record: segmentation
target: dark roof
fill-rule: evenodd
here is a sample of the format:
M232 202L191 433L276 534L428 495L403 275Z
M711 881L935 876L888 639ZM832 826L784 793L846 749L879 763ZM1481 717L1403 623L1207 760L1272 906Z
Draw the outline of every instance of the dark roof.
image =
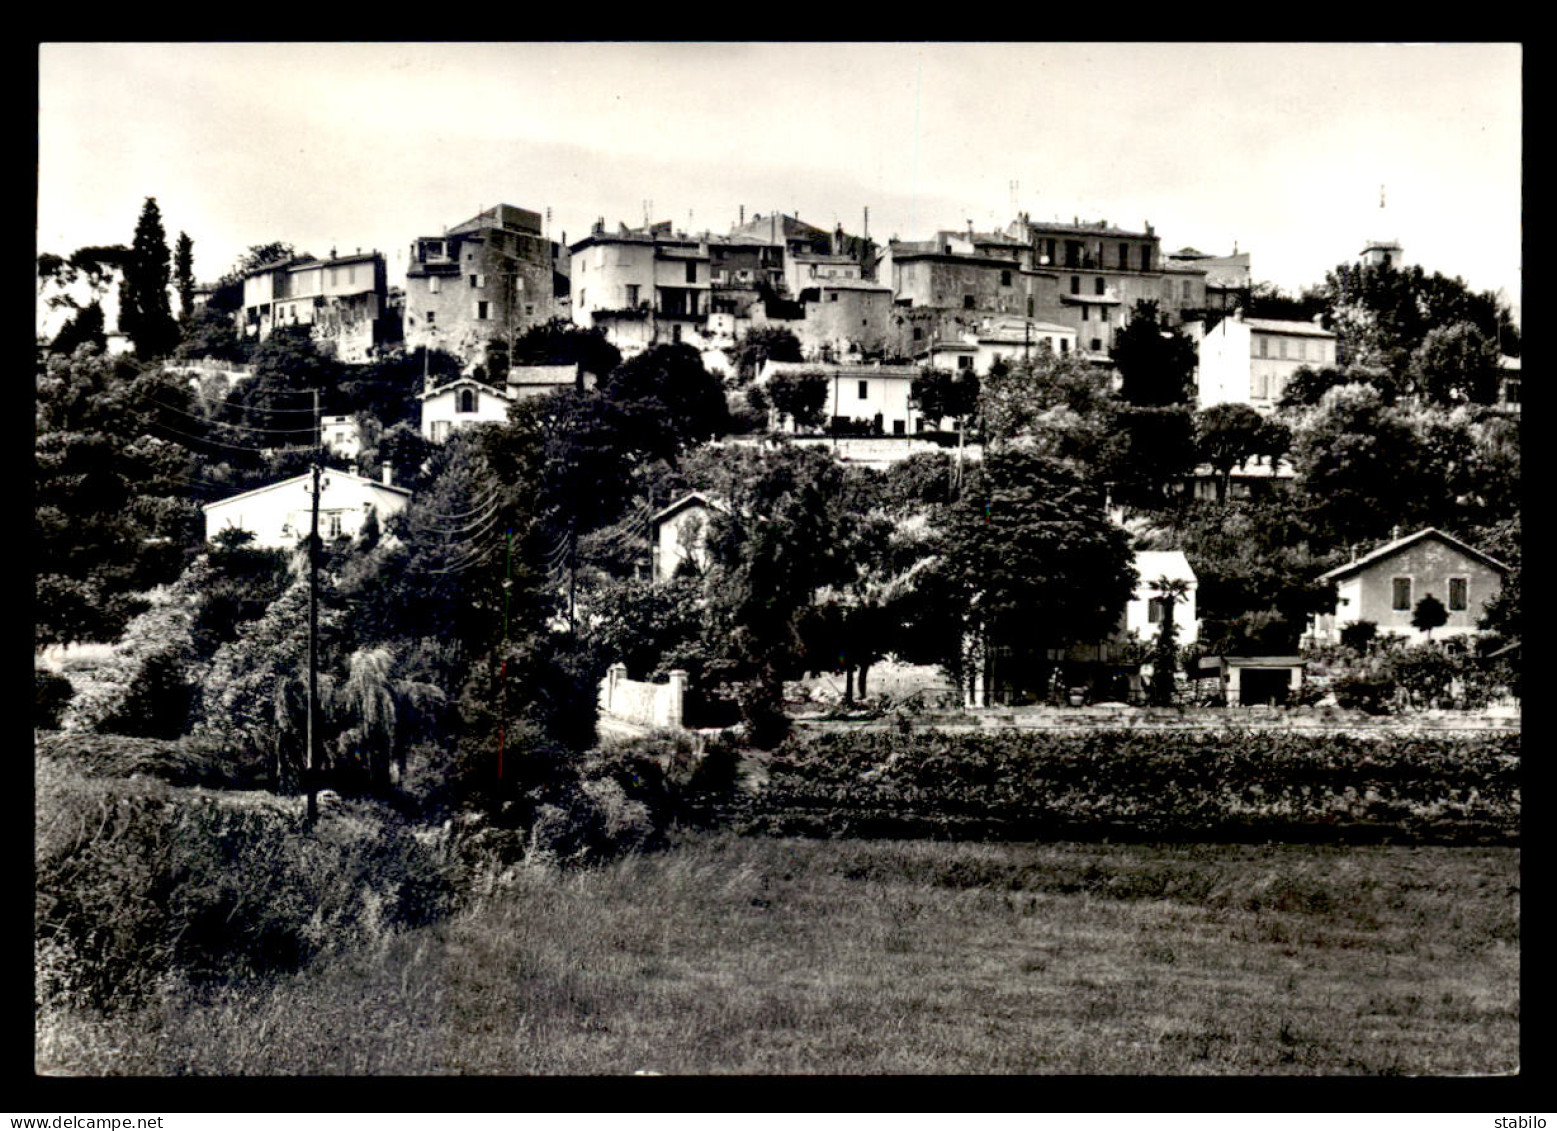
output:
M1321 575L1320 581L1334 581L1358 572L1427 538L1434 537L1457 549L1466 555L1505 574L1510 570L1507 565L1462 541L1435 528L1425 528L1410 535L1391 541L1356 560Z

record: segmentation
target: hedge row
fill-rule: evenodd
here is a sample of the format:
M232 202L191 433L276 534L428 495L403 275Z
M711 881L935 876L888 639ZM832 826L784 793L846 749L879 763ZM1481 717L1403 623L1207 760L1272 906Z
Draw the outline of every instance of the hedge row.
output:
M152 998L170 978L196 984L295 969L316 955L373 941L398 927L430 921L447 911L453 894L438 861L391 812L370 803L346 802L305 833L301 799L176 788L156 779L89 776L67 760L36 758L35 949L38 1003L115 1008Z
M774 754L764 788L704 807L702 815L752 830L820 835L947 836L989 838L1390 840L1510 844L1519 834L1519 735L1367 737L1270 731L1156 732L1119 730L1072 733L841 732L792 737Z

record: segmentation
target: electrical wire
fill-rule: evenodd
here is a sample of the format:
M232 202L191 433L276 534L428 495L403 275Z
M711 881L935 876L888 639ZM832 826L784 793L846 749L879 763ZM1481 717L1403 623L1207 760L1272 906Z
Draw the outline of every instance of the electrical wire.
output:
M232 444L224 441L193 436L159 421L153 421L151 426L164 429L195 444L207 444L238 451L243 451L264 455L287 449L314 449L315 445L280 445L269 448L262 448L249 445Z
M158 408L176 413L212 428L228 428L251 432L292 435L304 431L311 433L315 430L312 424L293 427L273 428L220 421L201 416L162 402L154 398L149 398Z

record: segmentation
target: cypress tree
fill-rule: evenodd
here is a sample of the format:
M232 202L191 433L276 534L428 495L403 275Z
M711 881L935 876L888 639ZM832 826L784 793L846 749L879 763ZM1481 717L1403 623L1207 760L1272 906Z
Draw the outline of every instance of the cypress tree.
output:
M174 279L180 302L180 320L187 322L193 313L193 294L195 286L193 272L193 241L187 234L181 231L175 245L174 266Z
M170 279L170 254L160 213L155 198L147 197L138 221L133 245L121 287L120 329L131 337L138 358L149 359L167 355L178 342L178 329L171 313L168 291Z

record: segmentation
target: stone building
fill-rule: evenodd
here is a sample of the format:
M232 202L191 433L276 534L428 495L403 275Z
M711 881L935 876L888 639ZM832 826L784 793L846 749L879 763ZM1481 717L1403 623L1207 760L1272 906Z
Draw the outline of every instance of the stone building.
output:
M408 347L441 349L461 358L468 368L487 363L494 342L505 352L507 343L558 315L556 246L543 235L541 214L502 203L436 236L419 237L412 242L405 289L405 340Z
M634 230L620 224L616 233L606 232L603 221L597 221L590 235L572 245L570 279L572 320L585 328L603 327L609 340L627 357L658 344L684 342L701 347L706 344L712 290L709 242L672 231L668 222Z
M337 256L334 251L323 261L304 255L256 268L244 276L239 331L243 337L263 341L279 326L310 326L312 339L344 362L367 361L375 349L397 343L402 329L389 308L386 267L382 254L358 251L353 254Z

